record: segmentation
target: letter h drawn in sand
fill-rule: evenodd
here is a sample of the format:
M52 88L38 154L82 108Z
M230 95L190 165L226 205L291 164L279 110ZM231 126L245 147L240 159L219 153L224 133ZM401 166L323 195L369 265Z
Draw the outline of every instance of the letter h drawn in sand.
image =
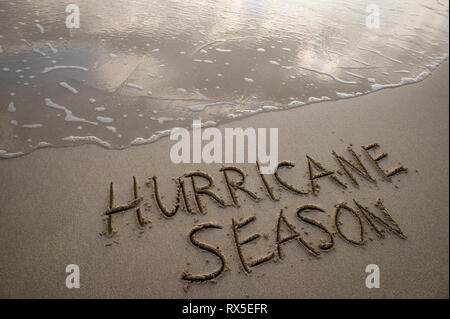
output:
M142 216L140 207L138 207L142 201L143 197L138 195L138 188L136 178L137 177L133 176L133 187L134 199L125 205L115 206L114 201L115 196L114 195L114 189L113 182L110 183L109 196L109 205L107 210L105 214L107 216L106 225L106 234L108 237L112 237L116 231L113 229L112 215L118 213L123 212L137 208L135 212L136 212L136 216L138 224L141 228L145 226L146 222Z

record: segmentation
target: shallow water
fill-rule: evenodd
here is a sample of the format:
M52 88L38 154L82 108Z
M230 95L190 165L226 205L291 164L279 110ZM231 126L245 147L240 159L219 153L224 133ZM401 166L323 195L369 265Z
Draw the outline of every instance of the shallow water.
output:
M448 1L438 0L403 1L399 0L371 1L248 0L188 1L149 0L72 1L80 7L80 29L66 29L65 3L56 0L0 1L0 158L16 157L41 147L78 145L88 142L111 148L125 148L131 145L151 142L165 135L174 127L190 127L193 119L201 119L209 126L260 112L284 109L324 100L334 100L366 94L377 90L421 81L448 57ZM367 6L372 3L378 4L380 11L380 28L369 28L366 24Z

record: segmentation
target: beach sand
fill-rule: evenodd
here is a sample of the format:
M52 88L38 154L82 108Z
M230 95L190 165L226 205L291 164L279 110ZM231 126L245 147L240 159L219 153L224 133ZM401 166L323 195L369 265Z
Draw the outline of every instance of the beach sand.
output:
M385 182L364 155L361 160L378 183L373 184L355 175L360 188L353 186L347 176L336 175L349 186L345 189L322 177L318 195L295 195L280 187L271 175L267 176L279 201L271 201L264 191L254 164L235 164L247 173L247 186L263 198L258 204L239 191L240 208L221 208L206 197L207 215L189 215L180 210L173 218L163 218L152 196L152 188L144 184L153 176L157 176L167 207L175 197L174 178L198 169L211 175L215 182L214 191L230 202L219 164L173 164L168 156L173 142L164 138L152 144L132 147L126 150L107 150L96 145L63 148L39 149L26 156L0 161L0 298L280 298L448 298L449 236L448 168L449 160L448 62L444 62L427 80L416 84L380 91L356 98L312 104L285 111L260 114L224 125L228 127L279 128L279 160L293 161L296 165L290 172L282 171L282 176L305 190L310 189L306 154L333 170L338 170L338 164L332 155L332 150L348 158L347 147L351 146L357 154L362 154L361 146L377 142L380 146L373 154L385 152L390 154L379 163L386 170L401 164L408 168L408 172L395 175L391 182ZM300 221L296 215L296 207L308 204L320 206L325 213L310 213L310 217L320 220L333 232L335 205L345 201L354 208L353 198L375 211L373 204L379 197L407 238L403 239L390 232L381 240L364 220L366 246L355 246L334 233L334 248L317 258L311 255L295 240L282 245L284 259L255 266L249 276L242 271L233 238L232 220L255 215L257 220L240 230L241 239L256 233L266 235L242 247L246 259L275 252L275 226L281 208L287 220L317 248L319 241L327 238L323 232ZM143 230L138 227L134 211L113 215L114 228L118 231L111 239L99 233L105 230L104 214L107 208L109 183L114 181L117 204L124 204L132 198L132 177L135 175L148 210L142 207L142 214L151 221ZM203 241L219 247L225 256L228 270L214 282L187 285L180 277L185 269L192 273L209 273L221 266L216 256L195 247L188 241L188 233L195 225L212 221L223 228L207 230L197 236ZM80 289L68 289L65 284L67 264L77 264L80 269ZM377 264L380 270L380 289L368 289L365 285L367 264ZM342 214L343 227L350 238L358 238L358 222L346 212ZM186 188L192 189L186 178Z

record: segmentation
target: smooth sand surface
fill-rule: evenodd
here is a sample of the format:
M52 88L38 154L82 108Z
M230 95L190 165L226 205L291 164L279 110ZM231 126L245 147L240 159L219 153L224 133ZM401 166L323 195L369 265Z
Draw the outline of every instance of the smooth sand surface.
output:
M379 163L386 170L401 164L408 168L408 173L397 174L390 183L383 180L364 155L361 160L378 183L373 185L356 175L360 188L354 187L345 175L336 175L349 186L346 190L322 177L319 182L321 187L318 195L299 196L279 188L272 175L267 177L281 201L273 202L266 196L254 164L235 164L248 173L247 184L264 200L256 204L240 191L241 208L220 208L206 197L208 214L189 216L181 210L171 219L163 218L145 182L154 175L158 177L167 207L175 196L173 179L197 168L207 172L214 178L217 193L230 202L219 164L193 164L175 165L170 162L169 153L172 142L165 138L153 144L140 146L121 151L107 150L95 145L87 145L74 148L42 149L20 158L0 161L0 298L34 298L38 297L89 298L201 298L448 298L449 234L448 170L449 156L448 61L423 82L399 88L385 90L353 99L313 104L286 111L266 113L231 123L227 127L279 127L279 160L289 160L297 165L290 172L282 171L282 176L305 190L309 188L306 159L307 154L332 170L340 168L331 154L332 150L349 158L346 148L351 144L356 153L362 154L361 146L377 142L382 147L374 153L386 152L390 155ZM297 206L312 204L322 207L326 213L310 213L311 217L321 220L333 232L335 205L344 201L354 208L353 198L375 210L372 204L378 198L383 199L386 208L408 238L402 239L388 231L382 240L364 222L367 244L361 247L351 244L335 233L335 246L330 252L321 252L321 258L312 257L294 240L283 245L283 260L258 265L249 276L242 272L232 236L231 219L256 215L256 220L241 230L239 236L243 238L255 233L267 234L254 242L243 246L244 256L249 259L275 250L275 225L280 209L284 208L285 217L316 247L321 239L327 239L324 233L300 221L295 214ZM132 176L137 178L141 193L150 206L143 214L151 220L151 228L139 229L133 211L113 216L114 226L118 232L111 240L99 234L105 229L104 215L108 202L108 186L112 180L115 184L117 204L124 204L132 198ZM198 234L201 240L219 247L225 256L229 270L214 283L192 284L186 291L181 276L184 268L193 273L206 273L217 269L219 264L216 257L193 246L186 237L193 225L213 221L223 227ZM67 264L78 264L81 272L81 289L66 289ZM380 289L368 289L365 284L367 264L377 264L380 270ZM342 216L343 227L349 237L357 238L358 222L347 213Z

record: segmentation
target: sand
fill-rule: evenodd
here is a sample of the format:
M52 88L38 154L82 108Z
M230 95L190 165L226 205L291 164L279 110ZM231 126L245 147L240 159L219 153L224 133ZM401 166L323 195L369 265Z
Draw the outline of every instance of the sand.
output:
M136 146L123 151L107 150L95 145L55 149L41 149L20 158L0 161L0 298L281 298L448 298L449 235L448 168L449 161L448 136L448 61L423 82L398 88L382 90L359 98L313 104L281 112L271 112L232 122L226 127L279 127L279 159L296 163L289 173L284 169L279 173L292 184L306 190L310 187L306 154L332 171L339 168L332 151L349 158L348 145L361 155L361 146L377 142L381 147L376 153L386 152L390 155L379 163L386 169L404 165L409 172L395 175L390 182L385 181L363 154L361 160L378 183L373 184L354 174L360 188L354 187L346 175L335 175L347 185L346 189L322 177L318 195L299 195L280 188L272 176L266 176L280 202L270 201L253 164L235 164L248 174L246 185L262 199L258 204L242 192L237 192L241 208L222 208L202 195L207 214L188 214L180 210L171 218L162 217L146 182L157 176L164 203L171 210L176 188L172 179L199 169L213 177L216 187L214 191L227 201L232 202L218 164L171 164L169 157L171 142L166 138L149 145ZM383 240L364 223L366 246L353 245L334 232L335 205L345 201L355 209L354 199L376 211L372 203L380 199L407 238L401 238L389 231ZM242 246L243 253L249 262L272 253L277 255L275 230L281 208L286 219L322 254L317 259L295 240L282 245L282 260L267 262L252 268L249 275L242 270L233 238L232 220L256 216L255 220L237 232L241 241L255 233L262 234L259 238ZM139 184L138 195L143 197L142 216L151 222L140 228L132 211L113 215L113 225L117 232L111 239L100 233L106 230L105 215L108 207L110 182L114 182L116 205L122 205L133 199L133 175ZM189 242L188 235L194 226L202 223L210 223L216 227L197 234L198 239L213 247L219 246L228 270L213 282L189 285L187 289L182 277L184 270L194 275L220 271L221 263L215 255L198 249ZM318 249L319 240L328 238L323 232L302 222L296 215L296 208L303 205L317 205L326 212L304 214L322 222L333 232L334 247L328 251ZM65 288L67 264L78 264L81 273L79 290ZM348 212L342 212L342 226L349 238L359 239L358 222ZM377 264L380 270L380 289L365 288L367 264ZM190 181L185 179L191 206L195 208Z

